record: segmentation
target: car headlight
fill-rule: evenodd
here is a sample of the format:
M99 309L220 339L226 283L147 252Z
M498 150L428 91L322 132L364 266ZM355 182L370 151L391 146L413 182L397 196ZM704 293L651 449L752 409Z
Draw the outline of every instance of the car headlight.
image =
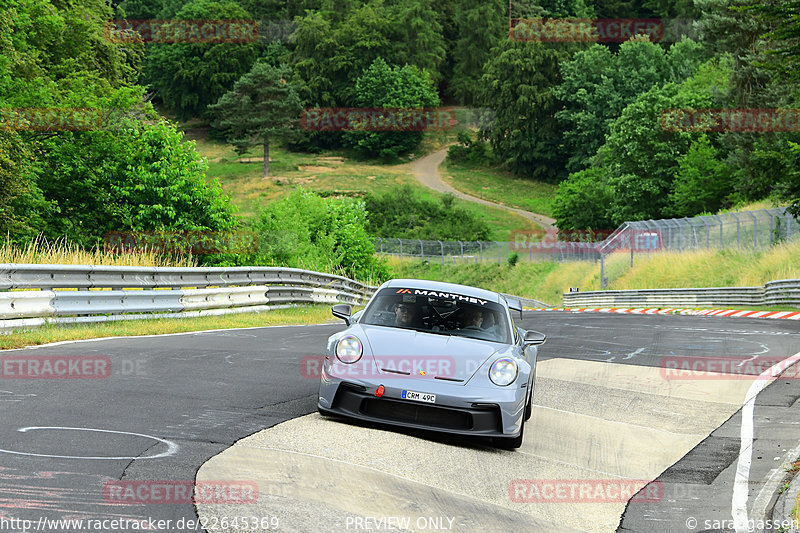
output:
M362 343L359 339L353 336L345 336L338 341L335 352L338 360L349 365L356 362L361 358L363 351Z
M499 386L506 386L514 382L518 373L517 365L512 359L502 358L494 362L490 368L489 373L490 380L495 384Z

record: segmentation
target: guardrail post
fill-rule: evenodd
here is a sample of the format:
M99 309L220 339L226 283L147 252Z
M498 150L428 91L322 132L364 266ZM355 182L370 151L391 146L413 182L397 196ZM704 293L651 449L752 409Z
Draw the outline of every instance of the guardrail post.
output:
M424 262L424 245L421 239L418 239L421 249L421 258Z
M400 244L400 255L401 261L403 258L403 243L401 238L398 238L398 240Z
M482 242L480 241L478 241L480 252L479 250L480 256L480 261L482 264L483 259L482 258Z
M444 265L444 253L443 244L441 240L437 241L439 242L441 250L441 264Z
M462 241L458 241L460 245L461 253L462 264L464 261L464 252L463 243Z
M502 263L501 256L501 250L500 243L496 241L495 242L496 246L497 244L498 254L498 264L500 264Z

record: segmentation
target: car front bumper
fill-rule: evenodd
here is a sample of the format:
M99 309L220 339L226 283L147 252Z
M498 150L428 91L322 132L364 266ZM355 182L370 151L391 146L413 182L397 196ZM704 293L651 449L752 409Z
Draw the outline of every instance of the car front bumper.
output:
M344 380L323 374L320 387L318 407L322 413L346 416L357 419L405 427L468 435L492 437L515 437L519 435L527 396L527 388L515 388L496 390L474 389L467 385L432 383L428 380L404 379L391 379L381 383L359 380ZM402 390L408 390L436 394L436 404L402 399ZM376 397L375 392L379 385L385 386L382 397Z

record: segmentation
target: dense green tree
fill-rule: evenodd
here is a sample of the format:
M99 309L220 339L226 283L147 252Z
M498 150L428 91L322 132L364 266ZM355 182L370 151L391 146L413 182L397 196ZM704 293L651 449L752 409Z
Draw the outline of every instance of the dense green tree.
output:
M625 221L665 217L691 206L683 202L685 189L681 184L679 196L670 197L676 176L681 172L681 161L702 134L694 129L677 127L667 120L668 116L662 114L670 110L713 108L719 104L719 95L725 92L730 76L730 62L724 59L712 60L700 67L695 75L680 84L668 83L662 86L656 86L641 94L623 110L619 117L611 123L605 144L601 146L587 171L571 175L567 182L559 187L557 216L559 227L580 228L584 225L593 228L615 226ZM596 194L600 205L592 209L571 213L569 208L584 205L590 194ZM688 178L690 162L686 161L685 177ZM705 204L710 205L717 199L703 199ZM693 156L690 161L699 167L698 158ZM705 169L721 170L709 163ZM679 198L682 204L677 207L673 202ZM591 185L592 179L599 182Z
M706 135L701 135L697 140L693 141L687 153L678 159L679 169L674 181L673 189L670 194L671 214L676 217L692 217L704 212L716 213L720 208L726 207L727 196L733 192L733 184L731 180L731 171L723 162L718 159L718 152L711 144Z
M441 23L429 0L418 0L387 5L381 0L373 0L354 6L346 12L330 11L313 11L296 20L297 26L292 38L293 42L292 65L309 88L304 100L308 106L354 106L358 98L354 88L356 80L379 56L391 65L413 65L426 70L433 80L440 80L445 51Z
M357 94L356 105L360 107L371 108L406 109L410 110L436 107L440 101L428 73L410 65L390 67L383 59L379 58L356 80L355 94ZM365 124L364 131L349 131L342 136L346 145L352 147L363 155L369 157L379 157L391 160L416 148L422 140L422 130L396 131L369 131L370 127ZM399 113L390 111L393 117Z
M770 31L760 36L772 44L766 56L766 68L776 72L781 79L792 82L795 88L800 80L800 18L798 14L800 7L798 0L773 0L768 2L750 2L743 5L739 13L747 15L753 15Z
M125 19L132 20L158 19L162 12L165 6L164 0L123 0L119 5L119 12Z
M628 104L634 101L638 95L651 88L669 82L679 82L692 75L702 59L702 47L692 40L684 40L672 46L668 52L645 38L639 38L623 43L615 54L608 47L596 44L587 50L576 53L573 59L561 65L563 80L555 92L565 107L557 112L556 117L565 125L564 140L570 154L567 166L572 171L587 167L591 158L603 143L611 124Z
M298 27L293 35L295 43L294 58L294 67L309 89L306 99L307 104L324 106L353 105L356 97L354 91L356 78L380 56L392 64L401 63L394 38L397 34L398 29L390 13L381 2L373 2L362 6L350 12L340 21L319 12L312 12L298 21Z
M455 16L455 22L458 32L458 37L453 50L453 74L449 84L449 92L463 105L476 105L483 67L490 55L492 48L498 44L501 39L507 38L507 24L506 5L503 0L489 0L477 3L467 0L461 0L459 8Z
M730 74L729 62L711 61L699 70L698 75L679 85L670 83L662 87L656 87L644 93L624 109L620 117L613 123L605 145L598 152L598 163L606 169L609 183L614 188L614 197L609 211L615 223L668 216L672 207L669 202L669 193L672 189L672 183L679 170L679 158L688 152L691 143L699 137L699 132L664 127L662 112L672 109L695 109L712 108L717 102L715 94L718 89L727 85Z
M445 44L442 25L438 22L438 15L433 6L433 0L416 0L409 2L399 2L396 8L398 12L395 19L400 27L404 30L404 37L398 51L401 57L405 57L408 62L419 68L428 72L434 83L438 84L442 80L441 69L445 59Z
M145 78L165 105L182 119L199 116L205 112L207 106L215 102L232 87L237 80L251 68L258 56L259 48L258 43L199 42L195 43L155 43L148 45ZM191 0L176 13L174 18L180 20L198 20L251 19L250 15L237 3L230 0Z
M13 235L16 241L28 240L42 231L45 225L42 215L48 207L36 183L36 164L29 145L16 131L4 131L0 128L0 236Z
M562 178L566 153L562 142L563 130L554 117L558 104L553 88L560 82L559 63L567 57L571 47L564 45L555 46L536 42L519 42L505 39L492 51L492 56L486 63L478 100L481 105L494 109L497 118L492 127L484 132L485 138L489 140L498 159L515 174L552 182Z
M616 226L609 213L609 208L613 199L613 189L609 184L602 168L598 167L593 167L570 174L568 178L560 184L554 199L553 210L553 215L556 219L558 228L562 230L588 229L603 230Z
M701 40L708 49L717 54L726 54L733 58L731 81L728 98L732 105L742 107L750 105L755 101L762 100L760 94L769 81L769 73L759 66L766 48L765 42L761 37L769 28L768 24L749 13L742 12L739 8L745 5L743 0L696 0L695 4L700 11L701 16L697 24Z
M47 215L46 237L67 236L70 240L88 246L97 244L105 232L132 230L226 230L236 225L228 199L217 185L206 185L204 173L207 167L197 153L193 143L182 143L182 133L169 123L161 122L156 124L140 124L134 128L80 132L65 132L47 139L42 144L47 153L39 185L46 199L53 203L53 211Z
M217 103L208 108L214 118L214 126L222 132L228 141L236 147L237 153L244 155L252 146L263 145L263 177L269 176L269 149L271 140L277 138L285 138L296 129L301 110L301 105L296 82L292 80L292 70L286 65L274 67L264 62L255 63L251 70L236 82L233 89L222 96Z

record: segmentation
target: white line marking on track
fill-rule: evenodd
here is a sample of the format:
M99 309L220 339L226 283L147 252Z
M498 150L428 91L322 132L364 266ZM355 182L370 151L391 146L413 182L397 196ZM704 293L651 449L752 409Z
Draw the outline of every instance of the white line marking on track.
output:
M62 430L77 431L96 432L114 434L130 435L152 439L167 445L168 449L160 454L149 456L126 456L106 457L100 456L96 457L41 454L0 449L0 453L37 457L57 458L91 460L126 460L153 459L166 457L176 454L180 447L174 442L154 436L139 433L91 428L65 427L24 427L17 430L23 433L35 430Z
M314 326L334 326L341 325L330 321L330 323L306 324L262 326L240 328L228 328L207 330L184 332L160 334L144 335L116 336L97 338L60 341L46 344L29 346L23 348L19 348L0 350L0 353L6 352L38 349L76 343L105 341L106 340L133 339L138 339L170 336L191 335L206 333L215 333L227 331L250 330L261 329L284 328L300 328Z
M785 369L800 360L800 351L798 353L779 362L760 374L748 389L746 400L742 408L742 415L740 435L740 450L735 474L731 505L731 515L733 519L736 533L745 533L749 532L747 505L749 486L749 476L752 459L753 429L753 414L756 397L764 388L772 382L771 376L773 376L776 370Z
M642 347L640 348L639 348L622 359L623 360L627 360L632 358L640 354L645 351L646 347Z

